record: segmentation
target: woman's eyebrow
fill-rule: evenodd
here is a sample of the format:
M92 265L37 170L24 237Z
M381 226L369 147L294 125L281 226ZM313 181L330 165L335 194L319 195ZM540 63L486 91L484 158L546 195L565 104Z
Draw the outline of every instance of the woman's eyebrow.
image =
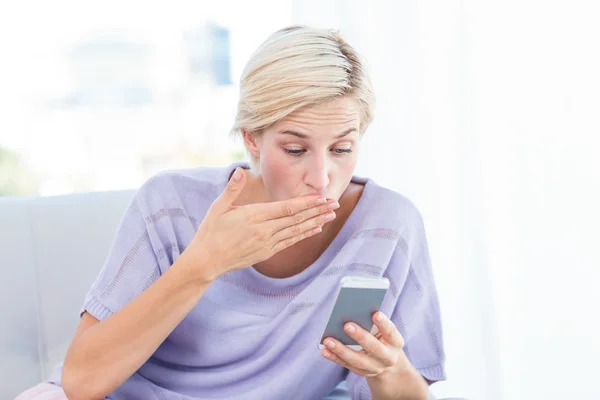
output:
M291 130L285 130L280 132L280 134L283 134L292 135L302 139L307 139L308 135L304 134ZM335 137L337 139L344 137L353 132L357 131L357 129L355 128L350 128Z

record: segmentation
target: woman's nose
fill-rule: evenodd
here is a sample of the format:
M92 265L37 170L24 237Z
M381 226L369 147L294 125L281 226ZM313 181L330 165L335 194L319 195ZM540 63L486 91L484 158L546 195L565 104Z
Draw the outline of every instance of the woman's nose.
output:
M325 161L317 161L308 167L306 174L306 184L312 187L316 191L323 191L328 185L330 180L329 179L328 169Z

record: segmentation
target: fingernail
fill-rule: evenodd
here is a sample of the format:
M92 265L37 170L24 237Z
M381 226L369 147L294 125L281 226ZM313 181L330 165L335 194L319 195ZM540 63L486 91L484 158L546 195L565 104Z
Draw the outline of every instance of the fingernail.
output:
M330 221L334 219L335 217L335 213L331 212L333 213L330 213L325 216L325 220L328 221Z
M329 208L333 210L334 210L340 207L339 203L336 201L337 202L333 202L329 204Z
M335 342L334 342L330 340L331 341L327 341L326 346L331 349L335 348Z
M327 203L327 200L324 198L320 198L316 200L316 204L319 205L321 205Z
M354 333L356 331L355 327L351 324L350 324L346 326L346 331L350 333Z
M233 175L233 179L237 181L238 180L240 179L242 175L239 166L235 171Z
M381 321L379 322L383 321L384 318L382 313L378 313L377 318L376 316L377 321Z

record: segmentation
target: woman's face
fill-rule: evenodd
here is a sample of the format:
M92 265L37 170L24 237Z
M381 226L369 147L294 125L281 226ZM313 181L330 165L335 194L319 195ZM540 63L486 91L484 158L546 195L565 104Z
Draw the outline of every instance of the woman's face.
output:
M262 134L254 137L254 143L248 144L252 154L259 159L262 177L269 196L272 202L310 194L319 194L327 198L338 200L347 187L351 179L357 162L360 140L359 132L360 122L358 103L352 97L343 97L325 105L305 108L295 112L265 130Z

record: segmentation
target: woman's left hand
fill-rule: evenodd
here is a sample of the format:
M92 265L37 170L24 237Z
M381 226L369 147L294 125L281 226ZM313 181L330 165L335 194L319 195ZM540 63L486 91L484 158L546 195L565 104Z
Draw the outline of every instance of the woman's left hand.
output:
M375 335L363 329L355 323L347 323L344 327L346 333L362 346L362 350L355 350L330 337L326 338L324 342L327 348L322 350L322 355L332 361L360 376L371 377L379 376L386 373L400 371L411 365L403 351L404 340L395 325L381 312L377 312L373 316L374 325L379 329Z

